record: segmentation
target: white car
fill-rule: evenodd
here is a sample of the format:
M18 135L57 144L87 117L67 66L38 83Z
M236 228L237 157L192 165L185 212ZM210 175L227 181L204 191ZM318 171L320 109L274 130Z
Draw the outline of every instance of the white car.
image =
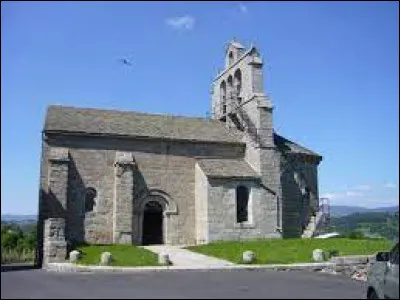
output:
M367 299L399 299L399 243L397 243L390 252L378 252L376 256L376 261L372 264L367 276L367 282L368 286L367 291Z

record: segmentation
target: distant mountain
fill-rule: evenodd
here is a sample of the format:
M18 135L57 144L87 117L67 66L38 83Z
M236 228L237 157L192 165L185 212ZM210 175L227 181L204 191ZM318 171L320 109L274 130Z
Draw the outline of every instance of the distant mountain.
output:
M337 206L334 205L330 206L330 214L332 217L336 217L345 216L355 213L372 212L398 212L399 210L399 206L382 207L374 208L368 208L357 206Z
M7 223L11 222L20 223L25 223L36 222L37 220L37 215L19 215L7 214L3 214L5 215L1 215L1 222L7 222Z
M369 209L370 212L388 212L392 213L400 211L399 210L399 206L392 206L388 207L381 207L377 208Z
M337 206L333 205L331 206L330 207L330 215L334 217L344 216L349 215L353 213L360 212L364 212L368 211L368 208L355 206Z

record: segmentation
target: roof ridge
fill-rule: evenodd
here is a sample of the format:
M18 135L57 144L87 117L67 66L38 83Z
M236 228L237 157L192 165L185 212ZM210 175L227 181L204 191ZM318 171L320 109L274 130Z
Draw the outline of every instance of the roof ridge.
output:
M285 142L289 143L306 152L308 152L308 154L317 156L322 157L321 155L307 148L296 142L294 142L291 140L281 135L274 132L274 136L275 136L279 139L283 140Z
M195 119L214 122L216 123L220 123L220 121L214 119L210 119L205 117L177 115L161 113L151 113L139 111L131 110L123 110L103 108L83 107L69 106L50 104L52 105L48 105L48 110L53 109L67 109L77 111L85 111L100 112L109 113L124 114L137 115L148 116L167 117L187 119Z

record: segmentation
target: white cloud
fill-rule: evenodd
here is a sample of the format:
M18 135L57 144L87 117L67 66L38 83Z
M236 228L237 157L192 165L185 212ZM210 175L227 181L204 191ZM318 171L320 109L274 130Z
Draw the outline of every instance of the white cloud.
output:
M241 13L247 13L248 11L247 6L243 5L245 4L240 3L239 5L239 9Z
M354 191L347 191L345 194L345 196L352 197L358 197L363 196L363 193L358 192Z
M195 22L195 18L189 15L184 15L186 16L178 17L173 17L166 20L166 24L174 29L178 29L177 30L181 29L186 30L190 30L194 28Z
M388 183L384 184L384 187L387 188L395 188L398 186L396 184L392 183Z
M321 193L321 198L327 198L332 200L333 199L341 198L341 194L339 193L323 193L322 195Z
M330 205L336 205L361 206L371 208L376 207L391 206L398 205L398 195L384 195L381 188L377 196L378 186L363 184L364 185L359 185L346 189L342 189L335 191L322 192L320 195L321 198L328 198ZM381 187L388 188L387 193L393 194L392 192L399 188L397 183L391 182L387 182L386 184L382 184Z
M360 192L350 190L340 193L325 193L321 194L321 198L327 198L331 200L334 199L345 199L353 197L360 197L364 196L364 194Z
M338 192L329 192L321 195L321 197L332 199L346 199L354 197L360 197L367 196L364 192L370 191L374 188L370 185L364 184L362 185L358 185L346 190ZM371 193L366 193L369 194Z

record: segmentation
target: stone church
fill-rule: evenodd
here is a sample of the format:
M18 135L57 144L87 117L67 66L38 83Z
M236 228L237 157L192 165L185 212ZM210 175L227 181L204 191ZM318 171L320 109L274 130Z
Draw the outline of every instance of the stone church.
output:
M39 206L39 237L38 258L40 263L64 260L70 248L81 242L101 244L121 243L141 245L150 244L200 244L220 240L240 240L258 238L300 237L318 208L318 192L317 169L321 156L275 133L273 127L273 105L263 89L263 60L254 45L247 49L235 40L226 45L225 66L212 83L212 118L197 118L134 112L58 106L48 106L42 138L42 147Z

